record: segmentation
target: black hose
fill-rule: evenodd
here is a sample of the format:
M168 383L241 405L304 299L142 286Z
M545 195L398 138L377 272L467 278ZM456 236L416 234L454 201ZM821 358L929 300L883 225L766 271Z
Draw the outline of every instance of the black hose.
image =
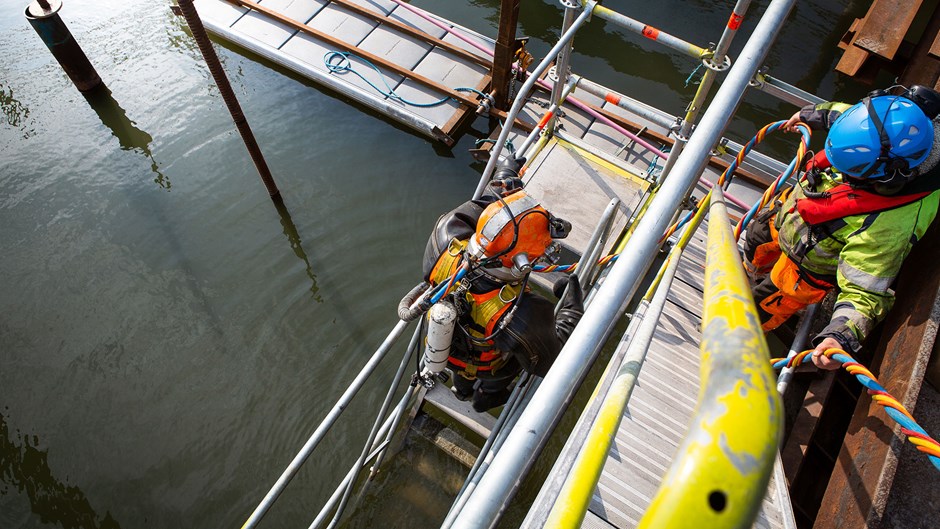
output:
M398 315L401 320L408 322L412 321L425 312L426 308L422 305L412 306L417 298L427 290L430 286L428 282L423 281L418 284L401 299L398 308Z

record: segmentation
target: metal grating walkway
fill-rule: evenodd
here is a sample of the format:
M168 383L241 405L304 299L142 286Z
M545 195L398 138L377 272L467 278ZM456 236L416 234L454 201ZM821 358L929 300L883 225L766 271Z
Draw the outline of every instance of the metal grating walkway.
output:
M583 527L602 527L631 528L636 526L656 492L691 421L699 386L699 349L705 254L705 241L707 226L703 223L685 250L652 343L599 482ZM778 499L777 483L772 479L755 527L763 529L781 529L788 526L784 524L784 513L790 511L788 496Z

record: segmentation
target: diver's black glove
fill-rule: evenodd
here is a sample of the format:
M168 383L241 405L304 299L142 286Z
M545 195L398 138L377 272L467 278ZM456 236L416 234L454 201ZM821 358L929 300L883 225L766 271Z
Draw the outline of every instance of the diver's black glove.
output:
M573 331L584 312L583 299L583 294L578 277L575 274L556 282L553 287L553 293L558 297L565 296L555 320L556 335L563 344ZM567 294L564 292L567 286Z
M524 187L524 183L519 176L519 172L523 166L526 160L525 158L516 158L511 155L505 158L500 162L495 171L491 183L492 186L501 189L500 194L504 196L508 195L515 191Z

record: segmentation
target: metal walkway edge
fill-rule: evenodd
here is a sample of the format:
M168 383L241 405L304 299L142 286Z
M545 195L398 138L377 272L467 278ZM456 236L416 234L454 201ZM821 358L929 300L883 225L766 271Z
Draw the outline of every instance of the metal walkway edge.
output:
M656 493L691 422L699 389L699 376L702 304L707 223L703 222L685 249L647 356L591 501L590 507L582 526L586 528L623 529L636 527ZM754 527L762 529L787 529L795 527L785 482L780 479L782 472L775 472ZM534 521L545 517L553 502L546 498L545 504L533 507L545 514L530 514ZM580 422L574 429L591 427ZM553 474L546 481L557 479ZM577 438L577 432L572 432L571 437ZM567 457L564 452L558 459ZM565 446L566 452L573 447Z
M428 14L438 23L433 23L390 0L261 0L255 3L248 0L195 0L195 4L206 28L221 38L245 48L299 75L330 88L419 132L452 145L452 134L465 118L472 117L476 107L476 96L470 92L454 90L458 88L486 91L490 83L489 58L481 51L456 38L440 26L457 29L461 34L470 35L486 47L493 47L493 40ZM362 77L351 72L339 73L329 69L325 61L331 52L350 52L350 64ZM409 105L402 100L426 104L448 97L444 103L427 107ZM395 91L401 99L390 98L369 84ZM339 57L334 57L334 64L340 62ZM378 71L365 62L374 64Z
M591 513L618 528L635 527L655 493L691 420L699 387L699 352L706 227L703 223L685 251L650 349L617 435L616 443L610 453L591 505ZM762 529L781 529L785 527L782 516L790 507L778 505L777 483L772 480L755 526Z

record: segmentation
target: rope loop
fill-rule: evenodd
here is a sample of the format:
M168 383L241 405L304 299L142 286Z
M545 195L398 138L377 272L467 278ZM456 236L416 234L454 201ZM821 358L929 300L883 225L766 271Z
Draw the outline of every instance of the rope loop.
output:
M408 100L397 93L389 86L384 74L371 62L364 58L349 52L335 51L328 51L323 58L325 66L329 72L340 75L353 74L357 76L382 95L406 105L422 108L428 108L442 105L453 98L450 96L445 96L435 102L423 103ZM380 87L354 68L352 62L353 58L367 66L377 73L385 88ZM468 88L460 87L453 90L464 92L474 92L486 99L487 95L474 88Z

